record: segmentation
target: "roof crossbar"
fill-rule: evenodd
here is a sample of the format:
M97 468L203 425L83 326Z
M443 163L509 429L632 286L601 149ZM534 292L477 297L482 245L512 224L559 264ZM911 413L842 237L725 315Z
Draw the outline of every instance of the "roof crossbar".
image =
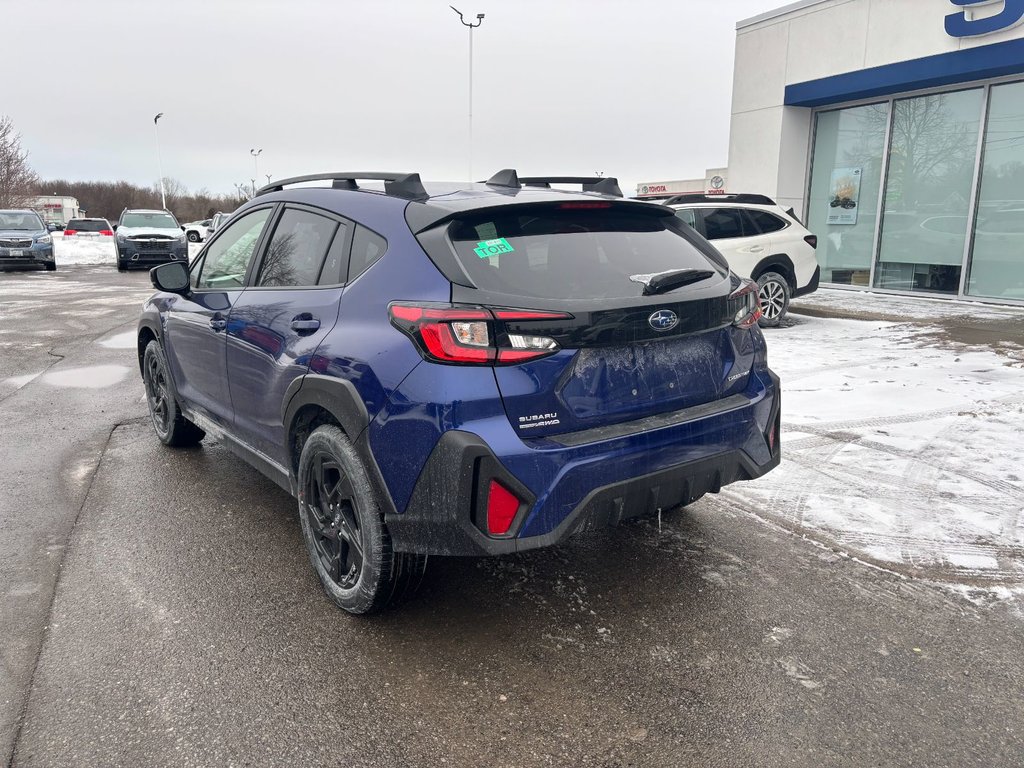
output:
M596 192L601 194L619 197L624 197L616 178L608 177L544 176L546 177L519 177L519 181L526 186L550 188L551 184L581 184L583 192Z
M336 172L305 175L282 179L265 186L256 192L256 196L281 191L285 186L316 181L332 181L332 189L356 190L361 189L356 182L361 180L374 181L384 181L385 194L410 200L425 200L429 198L418 173L364 172Z

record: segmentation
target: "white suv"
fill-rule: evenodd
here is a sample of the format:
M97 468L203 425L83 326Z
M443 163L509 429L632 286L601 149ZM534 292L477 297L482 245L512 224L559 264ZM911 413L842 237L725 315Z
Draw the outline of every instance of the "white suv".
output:
M753 194L713 195L692 194L675 196L663 202L676 211L676 215L711 242L726 258L732 270L738 275L756 280L760 286L760 298L763 316L760 322L762 326L777 326L787 310L791 298L815 291L818 287L820 270L815 253L817 238L804 227L791 211L787 212L766 196Z

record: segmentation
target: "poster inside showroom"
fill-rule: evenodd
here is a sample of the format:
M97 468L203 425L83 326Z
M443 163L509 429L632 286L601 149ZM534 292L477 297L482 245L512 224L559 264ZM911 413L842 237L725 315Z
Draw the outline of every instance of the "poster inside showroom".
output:
M829 203L830 207L827 220L827 224L852 225L857 223L860 186L861 182L861 168L837 168L832 171L830 189Z

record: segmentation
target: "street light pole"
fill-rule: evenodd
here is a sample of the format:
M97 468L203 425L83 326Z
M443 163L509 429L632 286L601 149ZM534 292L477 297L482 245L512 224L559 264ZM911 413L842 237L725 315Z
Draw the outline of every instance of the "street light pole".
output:
M162 202L162 206L166 211L166 201L164 181L164 177L162 171L162 163L160 155L158 124L158 120L163 116L163 113L158 113L153 119L155 130L158 167L159 178Z
M258 150L256 149L251 149L250 152L254 159L254 163L255 177L252 181L253 181L253 188L255 194L255 179L260 177L258 166L258 159L263 150L262 148Z
M469 28L469 85L468 100L469 146L468 150L469 182L473 180L473 30L482 24L485 14L476 14L476 24L466 21L462 12L452 6L448 6L459 16L461 24Z

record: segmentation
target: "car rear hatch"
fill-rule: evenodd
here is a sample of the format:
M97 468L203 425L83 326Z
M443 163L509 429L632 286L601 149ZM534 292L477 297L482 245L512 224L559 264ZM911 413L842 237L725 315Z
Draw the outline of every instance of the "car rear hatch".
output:
M755 292L730 274L721 256L668 209L631 202L574 202L523 204L468 212L451 218L419 236L421 243L453 284L451 309L438 309L440 321L451 320L454 356L478 346L494 351L481 361L492 365L509 421L524 439L599 428L718 401L741 390L754 358L748 322L757 309Z

